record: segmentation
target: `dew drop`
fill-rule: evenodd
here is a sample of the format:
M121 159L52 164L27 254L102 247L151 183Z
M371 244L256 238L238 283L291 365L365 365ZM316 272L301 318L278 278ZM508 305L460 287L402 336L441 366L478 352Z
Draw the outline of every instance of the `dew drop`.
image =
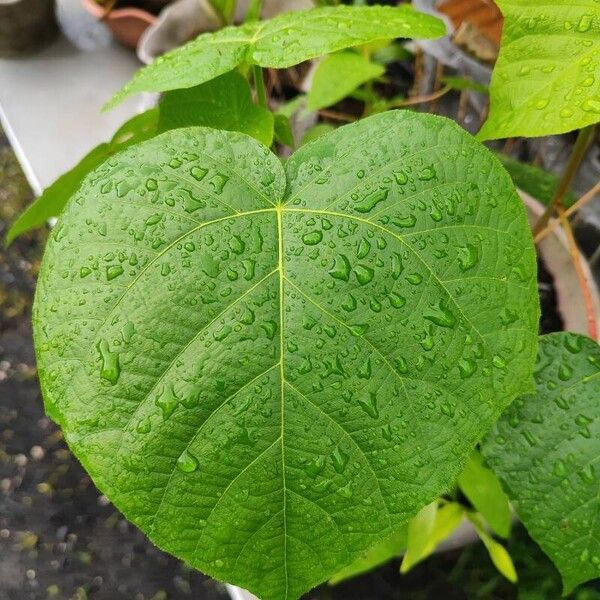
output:
M199 466L199 462L188 450L184 450L177 460L177 466L179 470L185 473L191 473L197 470Z

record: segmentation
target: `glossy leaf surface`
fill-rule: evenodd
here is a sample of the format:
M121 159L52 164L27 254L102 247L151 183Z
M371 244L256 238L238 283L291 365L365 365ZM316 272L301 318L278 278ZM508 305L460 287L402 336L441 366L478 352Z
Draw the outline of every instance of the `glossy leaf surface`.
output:
M268 110L253 103L249 84L243 76L236 72L230 72L198 86L191 88L175 90L166 93L160 101L159 131L163 132L170 129L191 126L202 126L245 133L255 138L266 146L270 146L273 139L274 125L273 114Z
M417 12L407 5L400 7L372 6L355 7L349 6L322 7L309 10L282 14L270 20L245 24L239 27L227 27L214 33L203 34L184 46L166 54L138 72L132 81L126 85L108 105L114 105L130 95L146 91L164 91L196 86L231 70L241 64L256 64L264 67L285 68L325 54L377 40L400 37L421 38L433 38L443 36L446 31L444 24L435 17Z
M516 395L528 386L536 350L538 310L534 252L523 208L508 175L491 154L453 122L433 116L396 110L336 130L301 148L283 166L268 149L243 134L199 128L177 129L129 149L93 172L72 200L51 237L40 276L34 318L40 376L48 414L63 426L66 440L104 493L157 544L212 576L239 584L266 600L296 597L354 560L452 486L472 448Z
M499 57L494 68L490 89L490 109L489 116L478 136L481 140L521 136L534 137L568 132L600 121L600 13L597 0L556 0L550 3L545 0L496 0L504 16L504 25Z
M577 334L559 333L542 337L535 378L537 383L536 393L520 398L509 408L486 440L483 451L490 465L501 479L518 514L531 536L554 562L563 578L566 593L578 584L600 576L600 524L598 520L598 459L600 455L600 421L598 407L600 392L600 347L593 341Z
M124 149L134 144L152 137L157 134L157 120L158 114L154 108L129 119L115 134L110 142L100 144L94 148L80 160L78 164L61 176L43 191L42 195L29 206L25 210L12 225L6 234L6 243L10 244L17 237L28 231L44 224L52 217L57 217L88 174L111 156Z

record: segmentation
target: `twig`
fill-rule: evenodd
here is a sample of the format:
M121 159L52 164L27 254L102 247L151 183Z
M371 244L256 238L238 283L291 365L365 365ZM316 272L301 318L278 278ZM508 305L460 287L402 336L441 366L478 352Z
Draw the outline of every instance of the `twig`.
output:
M441 89L437 91L430 94L419 96L414 96L410 98L397 102L388 104L388 108L395 108L429 102L436 99L440 98L451 90L450 86L446 86Z
M598 334L598 329L592 296L587 279L582 267L582 258L574 237L570 222L566 216L563 208L560 204L557 209L561 223L566 233L570 255L574 265L583 297L588 325L588 334L592 339L597 340Z
M572 181L577 172L589 146L593 140L595 129L595 125L589 125L579 131L577 139L573 148L566 167L551 201L533 229L534 236L544 229L553 213L561 206L564 197L570 187Z
M352 122L359 118L348 114L329 110L323 110L318 111L319 114L324 117L339 121L348 122Z
M414 71L414 75L413 84L409 91L409 96L414 96L419 94L424 71L423 62L424 60L423 51L419 46L415 52Z
M575 212L591 201L596 195L600 193L600 180L589 190L583 195L571 206L564 211L564 217L570 217ZM550 221L548 225L535 236L535 242L537 243L545 238L550 233L555 230L560 223L560 219L556 219L551 221Z

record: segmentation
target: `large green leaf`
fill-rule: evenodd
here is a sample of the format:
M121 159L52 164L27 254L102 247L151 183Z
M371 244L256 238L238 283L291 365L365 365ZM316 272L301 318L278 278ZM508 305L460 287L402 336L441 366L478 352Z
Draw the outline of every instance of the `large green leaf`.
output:
M538 311L534 251L523 207L508 176L495 157L452 121L429 115L398 111L381 114L339 129L298 150L283 166L268 149L243 134L199 128L177 129L130 148L92 173L68 206L50 240L39 279L34 320L39 370L48 414L63 426L66 440L104 493L157 544L211 575L249 588L264 599L294 598L354 560L451 486L472 448L516 395L528 387L536 352Z
M333 54L325 58L317 67L313 77L311 88L307 97L307 105L310 110L315 110L332 105L343 99L356 89L363 84L384 74L386 69L381 65L369 61L366 57L351 51L347 51Z
M600 345L585 337L568 332L542 336L536 374L537 389L535 393L518 399L506 412L486 441L484 451L490 465L502 480L519 516L533 538L555 563L563 577L565 592L572 590L577 584L600 576L600 557L599 484L597 463L600 456L600 414L598 408L600 393Z
M17 219L11 226L6 235L6 244L10 244L19 236L28 231L44 224L51 218L59 215L73 194L81 184L85 176L111 156L135 143L148 139L156 134L157 120L158 114L156 109L151 109L128 120L114 135L110 142L100 144L94 148L80 160L78 164L61 176L53 183L44 190L40 197L35 200Z
M336 6L282 14L270 20L245 24L239 27L227 27L217 32L203 34L184 46L166 54L136 73L135 77L111 101L108 106L113 106L128 96L144 91L163 91L191 87L205 82L233 69L241 64L256 64L264 67L285 68L328 53L382 39L401 37L429 38L443 36L446 31L444 24L434 17L414 11L410 6L393 7L379 6L368 7Z
M160 104L159 131L163 132L171 129L189 126L205 126L232 131L237 131L248 134L268 146L272 144L274 127L273 114L268 110L253 104L250 87L246 79L237 72L230 72L198 86L168 92L162 98Z
M505 18L500 53L493 72L490 90L490 110L488 118L478 136L481 140L518 136L541 136L568 132L600 121L600 13L597 0L557 0L551 3L546 0L496 0Z

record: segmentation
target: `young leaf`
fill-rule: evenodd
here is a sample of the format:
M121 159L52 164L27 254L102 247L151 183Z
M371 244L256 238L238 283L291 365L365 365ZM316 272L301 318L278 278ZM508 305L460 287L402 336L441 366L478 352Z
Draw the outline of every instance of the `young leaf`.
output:
M486 520L493 531L501 537L508 537L510 530L511 517L508 499L494 473L484 465L480 454L475 451L471 456L465 468L458 478L458 483L461 490L474 507Z
M423 509L409 522L408 527L407 549L400 568L400 573L406 573L417 564L432 554L437 546L451 535L461 523L465 513L464 507L457 503L449 502L438 508L436 501Z
M445 25L437 18L417 12L407 5L399 7L379 6L342 6L315 8L310 10L282 14L270 20L245 24L239 27L227 27L214 33L204 33L186 45L168 53L136 73L135 77L110 101L107 107L114 106L128 96L145 91L163 91L193 87L234 69L241 64L256 64L264 67L285 68L322 55L382 39L401 37L434 38L446 34Z
M414 565L425 557L427 548L434 530L438 508L438 499L429 504L419 511L419 513L409 521L407 531L407 548L400 567L400 573L407 573Z
M509 157L502 153L497 153L497 156L511 176L516 187L520 188L542 203L546 205L552 200L559 182L559 178L554 174L534 165L518 161ZM572 205L577 199L573 192L569 190L565 195L562 201L563 206L568 207Z
M537 385L536 393L519 398L506 412L486 440L483 449L490 465L502 481L519 516L531 536L552 560L562 575L565 593L569 593L578 584L600 576L600 524L598 520L598 473L596 465L600 452L600 420L598 416L598 399L600 395L600 348L597 343L583 336L568 332L542 336L535 378Z
M481 140L520 136L534 137L568 132L600 121L600 16L597 0L557 0L549 4L546 0L496 0L504 16L504 28L499 56L494 69L490 89L490 114L478 136Z
M384 564L393 558L400 556L406 547L407 541L407 526L405 525L396 532L383 540L378 542L357 559L351 564L340 571L330 578L328 584L334 585L369 571L380 565Z
M255 105L252 100L250 87L246 79L238 73L232 71L203 84L190 88L171 91L166 93L160 101L159 131L162 132L170 129L197 125L245 133L255 138L266 146L271 146L274 128L273 115L269 110Z
M469 90L484 94L489 94L489 87L466 77L448 76L442 78L442 82L453 90L460 91Z
M276 113L274 116L274 136L277 142L294 148L295 144L294 136L289 117L281 113Z
M269 150L244 134L200 128L177 129L130 148L92 173L67 207L49 241L39 279L34 320L40 375L48 414L63 426L66 439L102 491L156 543L212 576L249 588L265 600L292 599L336 573L398 527L453 484L473 446L529 381L536 352L538 308L534 250L523 207L508 176L495 157L452 121L430 115L395 110L340 128L295 152L283 166Z
M343 99L361 85L384 74L386 69L381 65L371 62L363 56L351 51L347 51L330 55L319 64L314 74L312 85L307 97L309 110L317 110L334 104Z
M6 235L6 245L10 244L19 236L28 231L44 224L51 218L59 215L68 201L81 184L85 176L111 156L127 147L156 135L157 111L152 109L130 118L114 135L110 143L102 143L94 148L80 160L78 164L61 176L53 183L44 190L40 197L27 207L12 225Z
M307 130L302 139L300 145L304 145L313 141L334 130L335 130L335 126L328 123L318 123Z
M492 536L486 531L485 526L481 519L480 515L472 513L467 513L468 518L472 522L479 537L485 546L494 565L501 574L512 583L517 583L518 577L512 559L506 548L494 540Z

